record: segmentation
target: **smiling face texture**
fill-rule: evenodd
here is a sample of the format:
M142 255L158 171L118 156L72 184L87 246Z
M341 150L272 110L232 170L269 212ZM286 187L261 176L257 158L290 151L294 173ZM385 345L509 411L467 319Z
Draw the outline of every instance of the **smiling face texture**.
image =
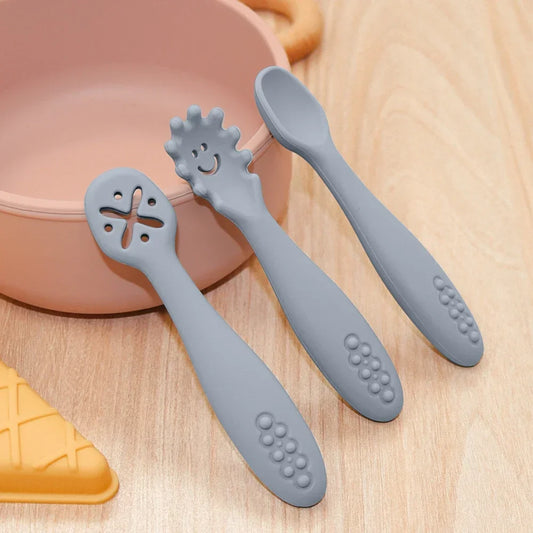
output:
M237 151L236 145L240 137L240 131L235 125L225 130L222 126L224 114L220 108L213 108L206 117L202 119L200 107L191 105L187 113L187 120L183 121L177 117L173 118L170 122L172 137L165 145L165 149L174 161L178 175L190 182L196 194L203 196L202 182L205 185L211 176L221 178L222 173L227 178L232 175L248 173L247 168L253 156L249 150Z
M216 210L236 221L235 217L247 216L264 206L259 176L248 171L248 167L252 159L252 153L248 150L237 151L236 145L240 137L239 129L234 126L224 129L222 125L224 114L221 109L215 108L203 119L199 106L191 106L188 111L186 122L176 117L170 123L172 138L165 145L165 149L174 161L177 174L189 182L195 194L209 200Z
M195 164L197 169L202 173L211 175L216 174L220 166L220 154L212 152L206 142L203 142L198 148L194 148L191 152L191 154L196 161Z

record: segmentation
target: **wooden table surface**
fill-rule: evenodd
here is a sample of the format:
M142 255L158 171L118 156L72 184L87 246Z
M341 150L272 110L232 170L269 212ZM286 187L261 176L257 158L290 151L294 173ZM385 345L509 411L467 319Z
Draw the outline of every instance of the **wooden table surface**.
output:
M533 229L533 3L522 1L412 1L322 0L327 29L320 49L293 69L325 105L336 144L372 191L422 240L458 286L477 319L485 340L485 356L477 367L464 370L436 354L387 292L333 197L307 164L296 157L288 212L282 223L290 235L347 293L374 328L396 364L404 387L405 405L399 419L387 424L372 423L348 408L313 365L291 331L256 259L252 259L225 283L206 293L209 301L270 366L295 401L317 438L329 473L327 497L313 509L293 509L270 494L250 472L211 411L167 312L159 310L127 317L77 318L43 312L0 298L0 340L2 360L14 368L104 453L122 481L119 493L110 503L98 506L0 504L0 531L111 531L254 531L437 531L532 531Z

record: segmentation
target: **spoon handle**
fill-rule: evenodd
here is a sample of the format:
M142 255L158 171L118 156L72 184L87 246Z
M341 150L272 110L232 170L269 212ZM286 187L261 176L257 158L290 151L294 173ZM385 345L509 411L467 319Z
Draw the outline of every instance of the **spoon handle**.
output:
M296 335L320 370L344 399L355 409L368 418L382 422L394 419L400 412L403 402L402 388L394 366L383 346L367 322L339 287L293 242L265 208L257 216L244 218L238 224L255 252Z
M132 168L118 168L105 172L90 185L85 197L85 209L92 234L103 252L109 257L142 271L148 278L163 301L182 338L206 395L225 430L256 475L273 493L286 502L299 507L309 507L319 502L325 494L326 474L322 456L310 429L280 383L250 348L208 303L180 263L175 252L177 222L174 208L163 192L143 174ZM125 217L133 213L133 198L138 191L141 197L136 207L137 220L133 225L130 242L124 247L123 236L128 224Z
M305 157L321 177L337 200L350 222L378 273L395 299L418 328L442 354L455 363L462 366L472 366L478 363L483 353L483 344L478 327L465 303L444 271L419 241L365 186L348 165L330 139L320 150L315 150Z
M269 369L213 308L197 288L173 253L153 261L145 273L160 296L180 334L204 390L220 422L254 472L268 488L286 502L299 507L307 507L318 503L324 495L326 484L325 468L319 448L309 428L287 393Z

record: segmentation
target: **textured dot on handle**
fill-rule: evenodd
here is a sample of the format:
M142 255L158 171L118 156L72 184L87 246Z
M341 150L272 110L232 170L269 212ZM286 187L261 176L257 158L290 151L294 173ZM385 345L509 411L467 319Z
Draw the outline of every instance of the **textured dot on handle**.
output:
M306 467L307 463L306 459L303 457L298 457L296 460L295 464L297 468L302 469Z
M385 390L383 394L383 399L387 402L391 402L394 398L394 393L390 390Z
M460 321L458 324L458 328L461 333L466 333L468 330L468 326L465 321Z
M293 453L295 452L297 448L297 443L293 440L289 440L285 446L285 450L289 453Z
M274 438L270 435L265 435L262 440L263 444L267 446L271 446L273 444L274 440Z
M465 310L465 306L464 303L460 302L458 302L457 307L457 309L461 312L463 312Z
M297 479L297 482L298 486L302 488L306 488L310 483L311 481L309 476L305 474L301 474Z
M480 337L480 336L479 332L475 331L471 331L469 335L470 340L475 343L479 341Z
M262 415L259 419L259 426L263 429L269 429L272 425L273 421L271 416L269 415Z
M363 379L367 379L370 378L371 373L369 369L366 368L361 371L361 376Z
M361 358L359 355L355 354L350 356L350 361L353 365L357 365L361 362Z
M345 340L345 344L347 348L352 350L356 349L359 344L359 340L357 336L353 334L351 334L347 336Z
M438 276L436 276L433 281L435 288L437 288L439 291L443 289L445 285L444 281Z
M280 424L278 425L277 425L274 431L275 435L280 438L285 436L287 432L287 428L284 425Z
M369 345L365 343L362 345L361 352L364 356L369 356L371 353L371 349Z
M444 293L441 293L439 297L440 300L442 304L446 305L450 302L450 298Z
M290 466L286 466L283 470L283 475L286 477L291 477L293 476L295 472L294 468Z
M283 451L279 450L275 450L277 451L273 452L272 457L276 462L279 462L283 460L284 456L284 455Z
M387 385L390 381L390 376L386 373L381 376L380 380L382 384Z
M371 393L372 392L377 394L381 389L380 385L377 383L372 383L370 386Z
M452 299L455 297L456 293L451 287L446 287L445 291L448 297Z
M381 366L380 361L376 359L377 360L372 361L371 366L373 370L379 370Z
M471 316L467 316L466 318L465 316L465 322L466 322L468 326L472 326L474 322L473 318Z
M449 311L450 317L454 319L456 319L458 318L460 314L459 310L455 308L451 308Z

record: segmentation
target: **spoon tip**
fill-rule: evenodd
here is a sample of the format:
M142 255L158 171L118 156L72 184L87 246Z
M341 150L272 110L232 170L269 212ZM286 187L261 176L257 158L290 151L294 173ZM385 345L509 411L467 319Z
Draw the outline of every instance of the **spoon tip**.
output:
M267 126L273 135L284 147L305 157L309 149L322 144L329 136L329 125L324 111L320 103L303 83L289 71L283 68L275 66L269 66L260 71L255 80L254 92L256 104L261 115Z

